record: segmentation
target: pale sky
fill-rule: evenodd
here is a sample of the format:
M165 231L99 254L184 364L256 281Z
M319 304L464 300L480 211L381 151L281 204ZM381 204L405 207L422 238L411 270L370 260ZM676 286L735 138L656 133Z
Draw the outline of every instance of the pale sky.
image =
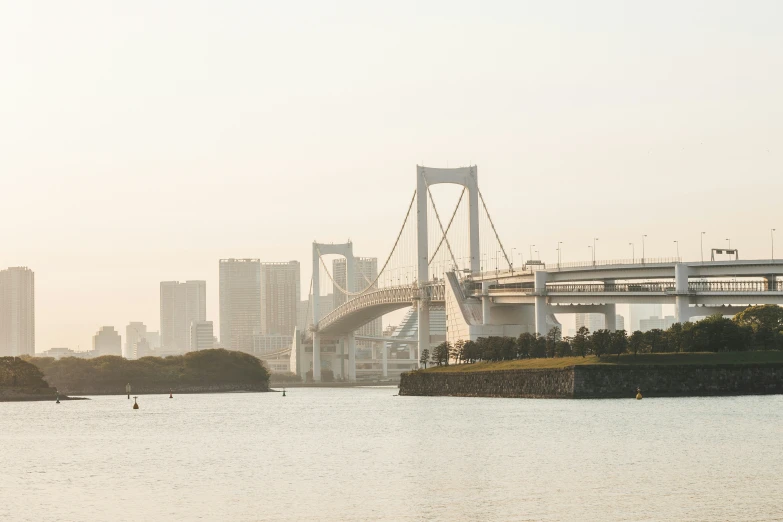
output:
M37 352L56 346L87 349L100 325L113 325L123 334L129 320L159 328L159 281L206 279L209 319L218 324L218 258L256 257L266 261L301 260L303 293L309 284L311 241L354 241L356 254L385 258L415 186L415 166L478 165L479 182L504 243L521 251L536 243L544 260L555 261L557 242L563 241L563 261L587 260L592 237L599 237L598 258L627 258L646 233L646 256L674 256L677 239L684 259L699 259L699 231L707 231L705 250L731 242L745 259L770 257L770 229L777 227L783 256L783 218L780 209L783 162L783 3L775 1L607 2L370 2L138 1L24 2L0 0L0 268L26 265L36 272Z

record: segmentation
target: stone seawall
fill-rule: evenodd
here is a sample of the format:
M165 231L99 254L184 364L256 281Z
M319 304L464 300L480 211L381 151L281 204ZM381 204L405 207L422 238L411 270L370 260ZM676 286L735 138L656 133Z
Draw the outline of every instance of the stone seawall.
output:
M633 397L638 386L646 397L703 396L724 395L783 394L783 364L749 364L745 365L595 365L575 366L559 369L529 369L468 372L435 372L419 371L402 374L400 384L400 395L530 398L612 398Z
M53 388L14 387L0 387L0 402L36 401L55 401L57 396L57 391Z

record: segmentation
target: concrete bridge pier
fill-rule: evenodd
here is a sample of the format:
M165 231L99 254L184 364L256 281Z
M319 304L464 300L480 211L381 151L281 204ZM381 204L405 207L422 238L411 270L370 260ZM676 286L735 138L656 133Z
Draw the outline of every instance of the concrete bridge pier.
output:
M484 281L482 284L482 324L486 325L490 324L490 301L489 290L491 283L488 281Z
M776 290L776 276L773 274L771 274L764 277L767 283L767 289L768 291L772 291Z
M616 321L616 304L606 304L604 310L605 328L611 332L615 332L617 328Z
M313 382L321 382L321 374L320 339L320 334L317 332L313 332Z
M381 342L382 358L382 376L387 379L388 376L388 348L386 342Z
M348 354L347 377L348 382L356 382L356 361L355 357L356 353L356 347L355 332L352 332L346 336L347 346L346 346Z
M547 314L546 291L547 272L543 271L537 271L534 273L535 309L535 333L544 337L547 333L547 324L546 320Z
M677 263L675 266L675 318L676 322L681 323L689 322L690 318L690 300L688 284L688 280L690 271L688 266L682 263Z
M416 363L420 365L419 360L422 352L426 349L429 351L430 345L430 316L429 303L425 296L423 295L426 290L423 286L421 289L422 295L418 303L418 329L417 333L418 337L418 347L411 347L411 353L415 354L413 358Z

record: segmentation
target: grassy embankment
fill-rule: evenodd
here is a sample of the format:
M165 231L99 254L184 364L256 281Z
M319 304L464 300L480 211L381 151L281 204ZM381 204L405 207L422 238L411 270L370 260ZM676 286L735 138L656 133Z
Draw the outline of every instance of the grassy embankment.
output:
M562 368L580 365L605 365L609 366L624 365L703 365L783 363L783 351L753 351L751 352L732 352L668 353L640 354L635 356L631 354L624 354L620 356L588 357L542 358L492 362L482 362L470 364L452 364L448 366L433 367L419 371L434 372L468 372L525 369L539 369Z

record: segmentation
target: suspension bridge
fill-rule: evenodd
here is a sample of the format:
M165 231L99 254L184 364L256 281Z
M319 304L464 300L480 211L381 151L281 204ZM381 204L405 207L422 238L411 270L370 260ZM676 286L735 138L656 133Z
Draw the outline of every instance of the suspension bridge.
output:
M477 167L444 168L416 167L416 187L387 257L375 277L357 276L353 243L312 243L313 269L308 306L307 332L296 332L290 352L292 364L303 377L311 369L313 381L320 382L322 368L339 369L345 380L356 381L356 340L369 339L355 333L364 325L396 310L413 306L418 319L416 338L382 338L383 342L407 343L414 348L409 351L409 368L417 367L420 352L430 348L430 309L445 308L447 341L452 342L493 335L519 336L523 331L544 335L554 326L560 326L554 314L575 313L604 313L607 329L615 330L616 304L651 303L674 304L678 323L714 313L733 314L750 304L783 304L783 286L777 278L783 275L783 261L763 260L684 262L679 259L644 259L547 265L537 262L515 267L493 221L477 180ZM441 214L430 189L437 184L455 184L463 188L451 214ZM339 278L328 268L323 256L338 256L344 259L345 273ZM341 303L322 315L321 303L331 289ZM383 370L386 375L386 346L382 348Z

